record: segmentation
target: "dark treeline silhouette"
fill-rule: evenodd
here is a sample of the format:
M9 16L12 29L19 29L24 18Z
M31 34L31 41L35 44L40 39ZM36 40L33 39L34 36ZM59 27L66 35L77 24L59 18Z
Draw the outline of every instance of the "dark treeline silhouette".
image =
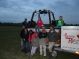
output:
M0 21L0 26L21 26L23 24L19 23L10 23L6 22L2 23Z
M79 24L65 24L65 26L79 26Z
M22 23L13 23L3 22L5 23L0 22L0 26L22 26ZM66 22L64 26L79 26L79 24L66 24ZM47 27L49 27L49 24L43 24Z

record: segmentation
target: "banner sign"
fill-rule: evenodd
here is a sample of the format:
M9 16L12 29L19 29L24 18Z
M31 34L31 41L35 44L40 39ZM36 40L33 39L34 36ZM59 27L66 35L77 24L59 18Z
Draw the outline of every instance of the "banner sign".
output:
M75 51L79 51L79 26L62 26L61 29L61 49L62 49L75 52Z

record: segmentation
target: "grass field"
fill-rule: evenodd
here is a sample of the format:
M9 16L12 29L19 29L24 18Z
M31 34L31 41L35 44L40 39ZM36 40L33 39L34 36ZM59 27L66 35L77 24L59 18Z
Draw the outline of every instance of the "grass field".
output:
M24 53L20 51L20 40L19 33L21 29L20 27L10 26L0 26L0 59L29 59L29 56ZM58 57L57 55L56 59L79 59L78 56L75 55L70 53L58 52ZM31 59L48 59L48 55L47 57L39 56L39 54L34 55ZM52 56L51 58L53 59Z

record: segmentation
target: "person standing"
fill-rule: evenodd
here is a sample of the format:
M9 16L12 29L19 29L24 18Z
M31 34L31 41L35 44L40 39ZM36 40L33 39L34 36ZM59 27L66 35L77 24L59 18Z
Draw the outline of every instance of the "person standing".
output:
M40 16L38 16L37 24L35 28L36 32L40 32L40 30L44 24Z
M59 16L59 20L57 22L57 27L59 28L64 25L64 23L63 16Z
M28 29L23 26L21 32L20 31L21 43L21 49L22 51L27 52L27 49L25 49L29 46L27 45L28 43Z
M54 48L55 42L57 38L57 34L54 28L51 26L49 31L48 34L49 45L48 43L49 52L52 53L52 48Z
M22 24L22 26L27 27L28 27L27 21L27 17Z
M40 55L43 55L43 53L45 57L46 55L46 42L45 42L47 38L47 31L46 31L44 26L42 26L42 29L39 33L39 39L40 51Z
M32 36L30 37L32 37L31 44L32 46L31 51L31 55L34 55L38 47L38 33L37 32L33 32Z

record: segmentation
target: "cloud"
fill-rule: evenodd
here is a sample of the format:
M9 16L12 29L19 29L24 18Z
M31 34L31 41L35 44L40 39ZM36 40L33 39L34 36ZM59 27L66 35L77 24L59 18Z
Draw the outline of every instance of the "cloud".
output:
M58 18L58 16L62 15L63 16L66 23L78 23L79 22L78 17L79 19L79 9L78 4L79 6L79 0L49 0L51 1L47 0L0 0L0 21L3 22L16 22L14 21L19 22L21 22L25 19L23 18L28 18L30 20L32 13L34 10L44 9L48 9L53 11L55 14L57 20Z
M77 24L75 23L79 24L79 19L78 21L79 15L79 6L78 8L79 3L78 5L79 1L77 0L60 0L62 1L57 1L53 7L52 4L50 8L54 9L52 8L54 8L55 14L57 17L58 19L58 16L62 15L63 16L66 23L70 23Z

